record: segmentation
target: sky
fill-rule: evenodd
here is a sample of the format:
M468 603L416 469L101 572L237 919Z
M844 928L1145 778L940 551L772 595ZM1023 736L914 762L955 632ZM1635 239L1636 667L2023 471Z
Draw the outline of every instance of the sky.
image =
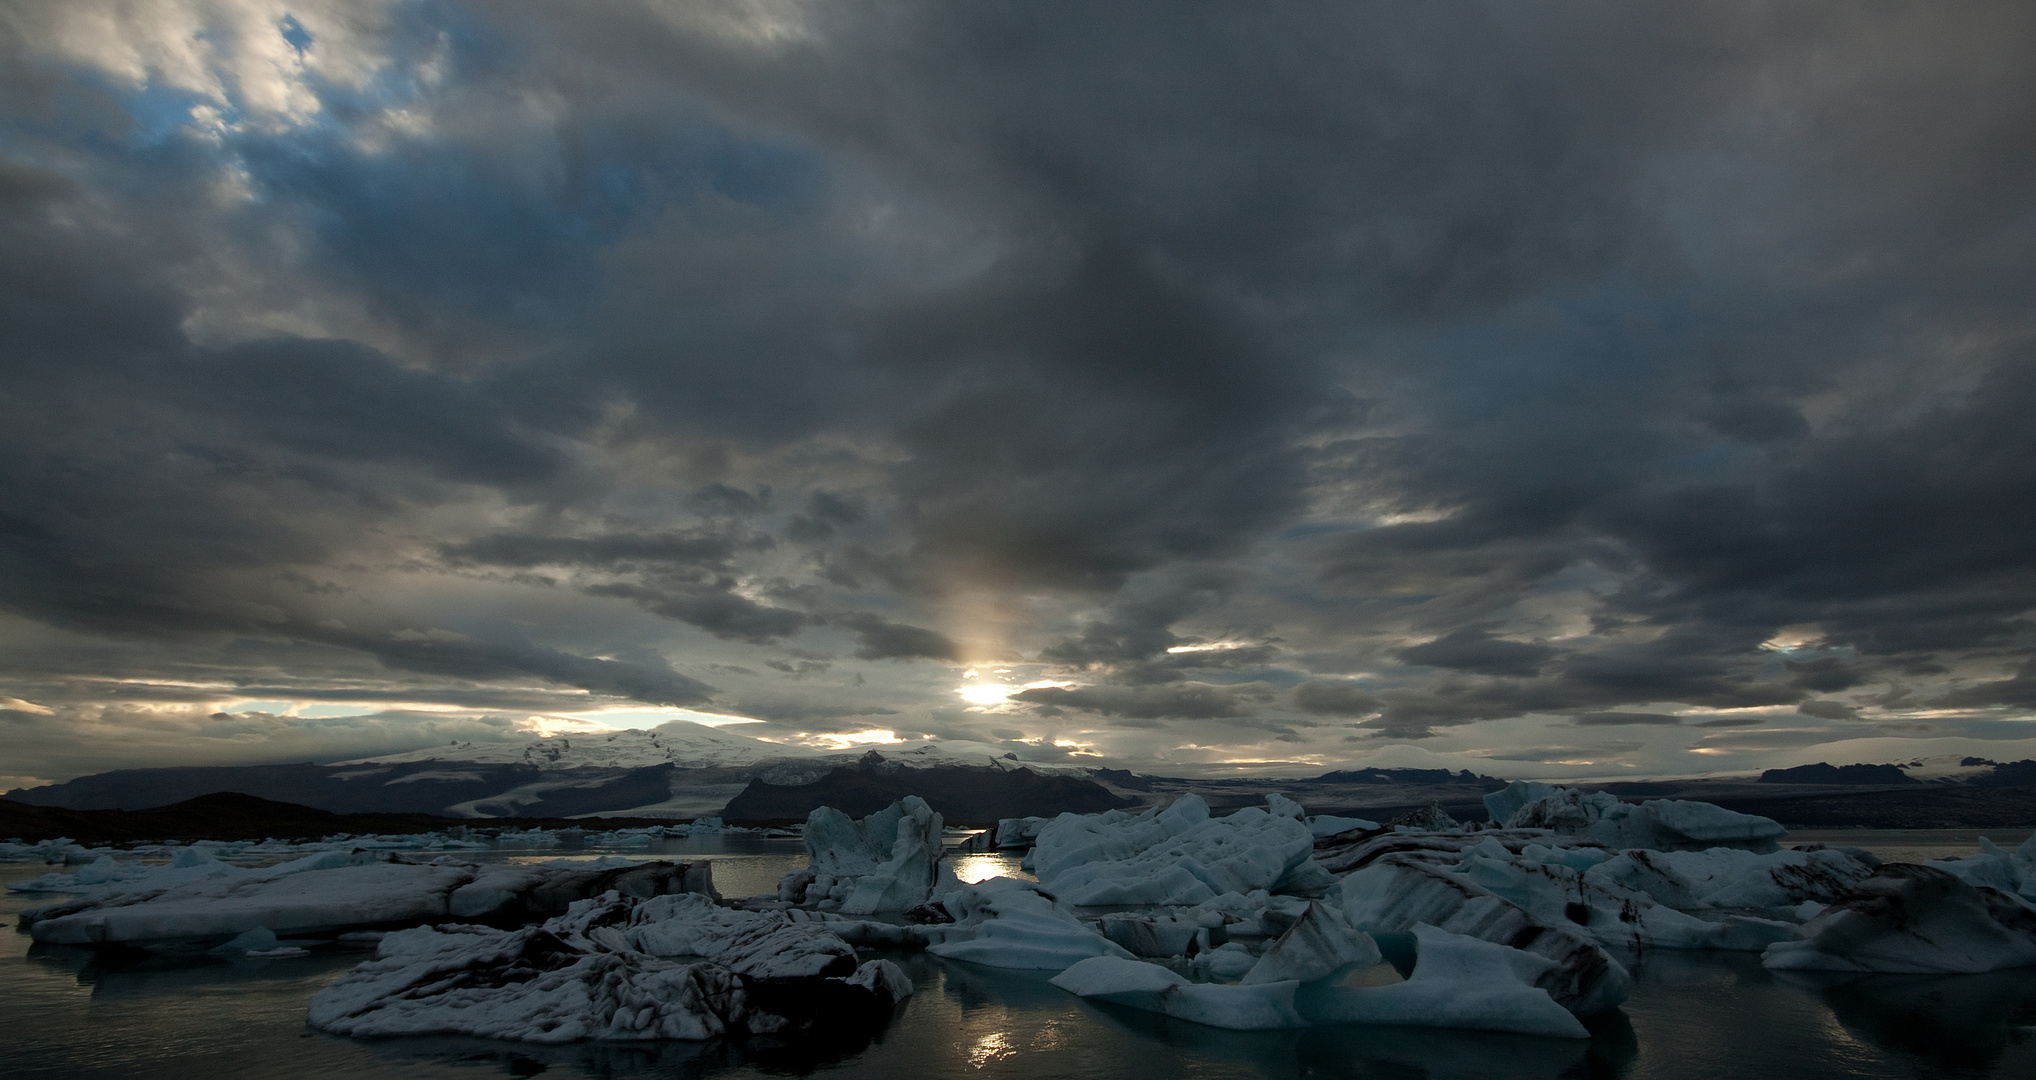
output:
M1991 3L1191 3L719 0L0 0L0 786L45 783L117 767L320 760L679 719L808 747L970 739L1030 756L1173 774L1301 775L1361 765L1449 765L1507 777L1689 776L1941 754L2036 757L2036 5Z

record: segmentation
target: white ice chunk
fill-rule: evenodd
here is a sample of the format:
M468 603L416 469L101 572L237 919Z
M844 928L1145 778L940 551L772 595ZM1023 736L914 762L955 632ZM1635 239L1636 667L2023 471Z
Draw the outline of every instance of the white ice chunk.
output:
M1107 956L1128 958L1130 954L1075 918L1063 905L1042 895L1035 884L1019 880L999 877L955 888L941 902L957 922L946 929L946 941L931 945L927 951L945 958L1002 968L1059 971L1085 958Z
M1193 974L1203 981L1210 982L1236 983L1243 981L1259 961L1244 945L1232 942L1197 954L1188 965Z
M1281 793L1267 793L1266 798L1266 811L1274 816L1302 820L1307 816L1304 808L1298 803Z
M1480 1029L1572 1038L1589 1037L1583 1025L1536 983L1547 976L1554 965L1545 957L1423 925L1413 928L1417 951L1416 964L1406 982L1375 987L1305 987L1294 997L1298 1010L1312 1023L1368 1023Z

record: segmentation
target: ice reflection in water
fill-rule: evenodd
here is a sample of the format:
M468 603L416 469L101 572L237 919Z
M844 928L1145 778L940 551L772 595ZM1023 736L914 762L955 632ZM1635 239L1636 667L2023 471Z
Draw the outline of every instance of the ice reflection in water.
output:
M0 1076L68 1080L144 1076L178 1080L512 1076L721 1078L822 1071L849 1080L1068 1076L1453 1078L1504 1075L1510 1080L1566 1077L1809 1080L1825 1077L2036 1077L2036 970L1936 978L1774 975L1749 954L1656 952L1627 959L1636 972L1635 995L1622 1012L1594 1023L1588 1043L1473 1032L1352 1027L1295 1032L1241 1033L1214 1030L1143 1012L1084 1002L1047 984L1048 973L1000 972L918 955L894 954L920 988L889 1028L868 1042L585 1044L551 1047L466 1039L351 1040L308 1031L302 1022L309 997L368 954L321 952L294 959L233 961L32 947L24 934L0 936ZM733 850L726 846L668 854L743 856L754 879L770 883L803 860L802 853ZM966 878L1016 871L1016 855L967 856L956 868ZM0 881L39 876L42 866L0 866ZM7 894L0 906L8 914L48 900Z

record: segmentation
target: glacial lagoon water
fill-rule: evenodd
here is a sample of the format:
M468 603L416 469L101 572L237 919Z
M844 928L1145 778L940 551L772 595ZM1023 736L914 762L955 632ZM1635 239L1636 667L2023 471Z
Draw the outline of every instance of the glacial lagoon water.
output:
M25 934L8 932L0 953L0 1077L81 1080L100 1077L229 1080L240 1078L482 1078L497 1076L730 1078L813 1074L879 1080L949 1077L1381 1078L1560 1077L1816 1080L1820 1078L2036 1077L2036 969L1950 977L1804 978L1767 972L1752 954L1661 951L1622 957L1636 975L1633 997L1618 1013L1595 1024L1589 1042L1457 1031L1355 1027L1274 1033L1227 1032L1077 999L1047 984L1048 975L994 971L917 954L896 954L919 988L888 1029L865 1045L589 1044L550 1047L467 1039L351 1040L308 1030L303 1021L308 998L369 954L331 951L264 960L101 954L33 944ZM541 859L611 854L712 859L723 892L738 895L770 891L781 874L804 863L799 842L732 837L663 842L655 850L482 852L484 858ZM1857 843L1889 858L1941 857L1973 852L1977 833L1796 833L1791 842ZM968 856L956 869L967 880L1015 870L1014 857ZM54 898L0 893L0 916L49 902ZM0 882L41 875L48 866L0 866Z

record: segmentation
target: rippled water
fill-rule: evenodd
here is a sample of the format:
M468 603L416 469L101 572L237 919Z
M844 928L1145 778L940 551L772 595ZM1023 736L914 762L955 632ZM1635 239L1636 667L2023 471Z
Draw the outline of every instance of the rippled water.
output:
M2036 970L1953 977L1802 978L1769 973L1752 954L1665 952L1623 957L1637 977L1634 996L1620 1012L1595 1024L1589 1042L1453 1031L1351 1027L1275 1033L1230 1033L1074 998L1047 984L1047 975L994 971L917 954L894 954L920 988L885 1032L863 1045L698 1044L533 1046L466 1039L349 1040L309 1031L302 1022L308 998L368 954L328 952L262 961L123 955L32 945L26 935L8 932L0 949L0 1076L28 1078L159 1077L180 1080L287 1077L731 1077L812 1073L889 1080L929 1077L1474 1077L1743 1078L1789 1080L1830 1077L2036 1077ZM502 853L496 859L613 855L713 858L719 887L733 895L770 891L779 875L804 861L796 842L721 838L672 842L651 851ZM1893 855L1922 844L1933 856L1971 852L1971 841L1896 833L1883 845L1851 832L1838 839ZM976 856L957 867L970 880L1013 868L1008 857ZM51 899L5 894L0 911L8 915ZM40 875L46 866L0 866L0 882Z

